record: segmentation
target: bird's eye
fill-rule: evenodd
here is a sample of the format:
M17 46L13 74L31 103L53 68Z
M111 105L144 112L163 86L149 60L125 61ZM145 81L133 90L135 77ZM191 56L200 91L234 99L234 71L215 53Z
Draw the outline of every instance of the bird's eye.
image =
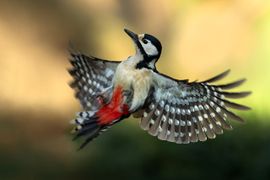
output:
M148 42L146 39L142 39L142 42L145 44L149 43Z

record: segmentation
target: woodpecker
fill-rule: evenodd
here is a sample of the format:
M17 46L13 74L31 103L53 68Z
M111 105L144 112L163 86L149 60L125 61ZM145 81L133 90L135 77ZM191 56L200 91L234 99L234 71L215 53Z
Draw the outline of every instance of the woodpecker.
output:
M189 80L179 80L158 72L155 65L161 54L162 46L159 40L150 34L137 34L127 29L123 29L135 44L136 54L122 61L112 61L100 59L92 56L87 56L74 50L70 51L70 61L72 68L68 70L73 79L71 86L75 91L75 95L82 105L83 111L77 113L76 117L72 122L74 126L75 139L85 136L85 140L79 149L83 148L92 140L113 125L132 115L136 118L141 118L140 125L142 129L147 131L150 135L155 136L159 139L180 144L186 144L193 142L204 141L208 139L214 139L218 134L222 134L224 129L229 130L233 129L228 120L229 119L244 122L244 120L232 112L231 109L244 110L249 110L249 107L229 101L228 98L242 98L248 96L251 92L247 91L239 92L233 92L223 91L237 87L243 83L247 79L241 79L228 84L216 85L211 84L223 78L231 71L228 70L207 80L198 82L189 82Z

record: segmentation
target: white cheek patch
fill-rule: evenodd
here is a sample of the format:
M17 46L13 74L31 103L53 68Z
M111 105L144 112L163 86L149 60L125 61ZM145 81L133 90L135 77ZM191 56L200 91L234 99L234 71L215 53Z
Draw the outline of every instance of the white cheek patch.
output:
M153 60L147 65L151 68L155 68L155 66L156 60Z
M141 44L142 45L144 50L145 50L146 54L153 56L158 54L158 50L157 49L152 43L148 41L147 45L146 43L145 45L142 41Z

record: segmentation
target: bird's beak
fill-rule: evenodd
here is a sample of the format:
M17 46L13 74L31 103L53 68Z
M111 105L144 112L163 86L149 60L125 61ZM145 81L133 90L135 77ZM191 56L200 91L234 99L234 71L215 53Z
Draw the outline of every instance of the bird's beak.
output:
M124 30L127 34L133 41L135 45L136 49L136 54L138 53L142 54L146 54L141 44L140 43L140 37L141 39L140 35L138 35L135 33L127 29L124 29Z
M134 42L137 46L139 39L137 34L127 29L124 29L124 30L127 34Z

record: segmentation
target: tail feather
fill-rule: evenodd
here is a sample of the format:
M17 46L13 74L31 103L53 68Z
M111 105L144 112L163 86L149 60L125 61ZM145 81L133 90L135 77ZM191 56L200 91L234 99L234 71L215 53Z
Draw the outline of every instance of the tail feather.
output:
M86 140L83 143L80 147L79 150L86 146L88 143L100 134L102 129L107 128L98 124L98 119L93 111L86 111L84 112L79 112L77 115L76 119L72 120L71 123L76 125L75 126L74 130L75 135L73 139L74 140L75 140L83 136L87 136Z
M96 131L94 130L101 128L95 123L90 124L92 125L82 126L84 127L77 131L77 132L73 139L74 140L78 139L79 137L84 136L94 131Z
M94 128L96 129L92 130L87 134L89 134L85 141L82 143L78 149L79 150L83 149L86 145L100 134L100 128Z
M74 140L82 136L85 136L86 138L85 142L83 143L79 149L81 149L86 146L89 142L95 138L109 127L123 119L124 117L128 117L130 115L129 110L129 108L127 104L123 104L123 90L121 86L117 86L119 87L116 87L112 95L112 97L109 103L105 104L97 110L80 112L77 115L76 119L71 122L76 125L75 130L76 136L75 134Z

